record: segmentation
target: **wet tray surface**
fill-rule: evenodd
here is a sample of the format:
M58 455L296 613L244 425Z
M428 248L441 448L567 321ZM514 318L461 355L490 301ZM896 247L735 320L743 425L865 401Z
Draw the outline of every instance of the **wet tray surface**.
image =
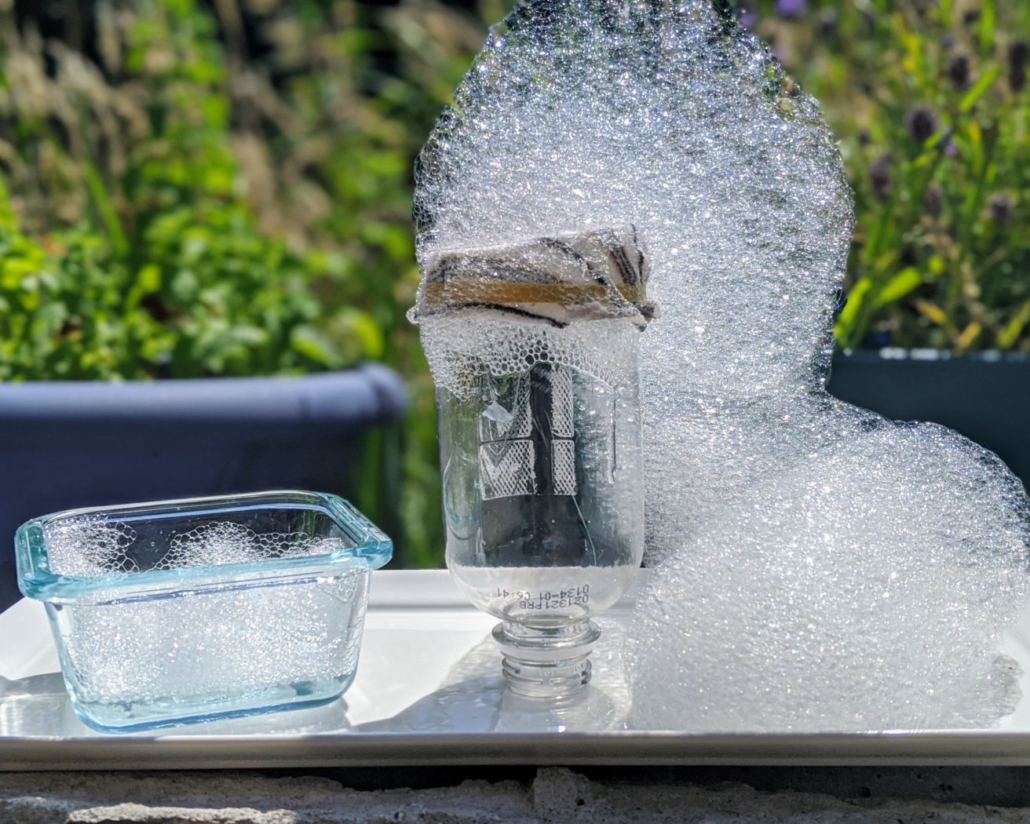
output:
M957 764L1030 765L1030 675L1022 678L1023 701L996 729L870 732L861 734L791 734L765 733L718 735L628 729L631 702L623 680L619 652L621 628L628 617L629 599L598 621L605 633L594 654L595 678L584 701L573 707L540 712L519 704L502 690L499 654L489 633L496 621L468 605L442 570L375 572L357 680L342 699L324 707L126 735L106 735L90 730L75 717L67 698L42 605L23 599L0 616L0 769L225 768L479 764ZM1030 617L1024 618L1002 647L1030 674Z

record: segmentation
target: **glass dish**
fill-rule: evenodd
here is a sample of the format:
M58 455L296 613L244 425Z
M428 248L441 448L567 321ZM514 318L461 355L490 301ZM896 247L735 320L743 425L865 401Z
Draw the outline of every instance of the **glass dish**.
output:
M64 679L75 711L90 727L109 732L142 730L184 723L328 703L343 694L355 677L372 570L385 565L392 555L392 542L346 501L328 494L286 491L72 510L30 520L15 535L19 587L25 596L44 602L59 655Z

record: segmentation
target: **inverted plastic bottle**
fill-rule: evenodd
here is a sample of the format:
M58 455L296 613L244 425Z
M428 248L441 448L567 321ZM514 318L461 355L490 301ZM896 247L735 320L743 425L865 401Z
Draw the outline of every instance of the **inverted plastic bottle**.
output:
M426 261L420 299L410 318L421 325L422 341L437 385L447 563L455 581L477 607L501 619L493 633L503 652L503 671L510 689L520 695L557 701L571 696L590 680L590 652L601 633L591 618L612 606L635 578L643 552L643 495L637 364L638 337L656 311L646 297L648 257L633 227L563 234L509 245L451 251Z

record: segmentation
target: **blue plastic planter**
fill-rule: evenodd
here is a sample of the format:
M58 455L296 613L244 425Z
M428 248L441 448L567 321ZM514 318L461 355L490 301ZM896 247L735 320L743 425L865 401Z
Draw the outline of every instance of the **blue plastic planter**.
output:
M353 497L352 476L364 436L371 428L399 421L406 407L406 392L397 374L381 366L368 365L350 371L291 378L200 379L115 384L58 382L0 385L0 611L19 598L13 560L13 535L19 525L30 518L68 508L290 488L315 490Z
M885 350L881 352L858 351L850 354L836 353L828 390L840 399L876 411L895 420L931 421L950 427L998 454L1030 490L1030 358L1018 355L983 354L958 358L934 351Z

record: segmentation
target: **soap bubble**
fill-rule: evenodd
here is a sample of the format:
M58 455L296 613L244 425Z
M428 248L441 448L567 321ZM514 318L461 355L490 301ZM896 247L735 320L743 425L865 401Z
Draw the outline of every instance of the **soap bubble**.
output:
M89 513L60 517L44 525L49 568L56 574L85 578L101 578L151 571L165 571L270 561L285 558L317 556L345 550L351 545L343 538L312 536L302 532L260 532L242 524L230 521L210 521L183 531L173 530L160 541L140 541L136 530L127 524L103 514Z
M984 727L1014 709L1018 671L996 653L999 629L1011 622L1024 597L1026 524L1021 514L1023 491L994 456L945 428L929 425L900 426L872 418L811 460L753 487L723 518L711 520L684 552L673 554L640 600L633 629L635 644L631 660L637 726L699 730L808 731Z
M851 196L836 145L815 101L801 92L754 37L716 15L704 0L555 0L521 5L491 36L420 157L416 196L419 258L606 226L635 226L651 253L649 293L662 312L640 339L647 497L648 565L656 567L628 635L627 652L638 725L692 730L831 729L979 726L1009 711L1014 674L995 654L1002 631L1016 619L1025 599L1029 508L1019 482L989 453L940 427L896 424L833 400L824 390L832 349L832 312L844 276L853 220ZM455 322L447 333L474 348L478 329ZM514 359L526 344L513 336L509 344ZM431 360L440 343L423 336Z
M268 694L281 687L330 695L356 668L369 578L363 570L351 569L292 577L280 570L277 580L248 585L223 570L221 582L191 585L189 577L176 576L179 571L323 555L347 549L351 545L345 538L313 536L307 533L260 531L234 521L212 521L169 528L161 541L142 536L148 527L137 522L137 528L102 513L63 515L43 525L49 566L52 573L112 584L61 608L59 620L79 702L122 710L124 723L143 720L148 702L176 703L183 715L214 713L228 706L268 704ZM164 571L169 582L179 582L175 598L132 588L132 576ZM288 693L274 701L292 701L295 696Z

